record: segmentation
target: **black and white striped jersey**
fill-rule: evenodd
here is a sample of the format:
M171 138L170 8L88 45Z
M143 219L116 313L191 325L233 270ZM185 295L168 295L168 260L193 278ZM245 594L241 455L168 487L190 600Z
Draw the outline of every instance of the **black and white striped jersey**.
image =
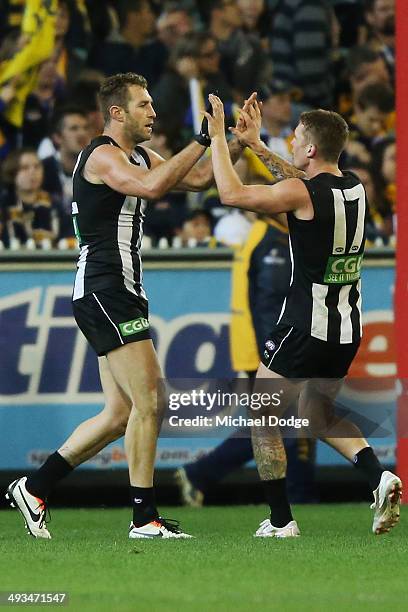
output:
M73 196L72 211L74 228L79 244L80 250L73 294L73 301L90 293L111 287L124 287L133 294L146 299L143 287L143 277L140 250L143 232L144 211L146 204L145 200L132 196L127 196L116 191L105 184L92 184L83 177L83 168L91 153L99 146L105 144L120 146L110 137L104 135L96 138L80 153L73 174ZM146 168L150 167L149 157L143 148L136 146L130 158L131 162Z
M346 344L358 341L362 336L361 315L361 282L360 275L365 243L365 225L367 210L365 190L358 177L350 172L344 172L344 176L339 177L329 173L322 173L309 180L304 180L314 208L314 218L308 221L297 219L293 213L288 213L292 267L290 289L282 309L279 321L305 331L313 337L338 344Z

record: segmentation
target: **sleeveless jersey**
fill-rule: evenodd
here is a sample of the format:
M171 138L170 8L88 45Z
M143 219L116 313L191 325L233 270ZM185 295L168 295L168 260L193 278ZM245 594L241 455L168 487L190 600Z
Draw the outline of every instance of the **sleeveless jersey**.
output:
M298 220L293 213L288 213L292 270L290 288L282 309L279 321L305 331L312 336L321 340L339 344L346 344L359 341L362 335L361 314L361 282L360 275L365 243L365 224L367 212L367 206L365 190L358 177L350 172L344 172L344 176L339 177L329 173L322 173L309 180L304 180L314 208L314 218L310 220Z
M146 295L143 288L143 277L140 250L143 233L143 223L146 201L135 196L128 196L114 190L105 184L92 184L83 177L83 168L91 153L99 146L106 144L119 146L112 138L103 135L96 138L80 153L73 174L73 196L72 211L75 233L79 243L80 250L73 294L73 300L79 299L85 295L111 287L124 287L133 294L146 299ZM136 146L130 158L131 163L147 168L151 167L149 157L143 148Z

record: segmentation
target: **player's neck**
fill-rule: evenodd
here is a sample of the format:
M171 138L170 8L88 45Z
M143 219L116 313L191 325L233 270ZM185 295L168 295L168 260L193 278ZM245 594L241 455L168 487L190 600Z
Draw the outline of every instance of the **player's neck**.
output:
M115 129L115 126L106 126L104 130L103 134L112 138L125 152L129 156L130 156L135 147L137 143L131 141L125 136L121 130Z
M319 174L323 173L327 173L332 174L336 176L343 176L343 175L337 164L318 160L311 160L309 165L305 171L306 174L309 179L313 178Z

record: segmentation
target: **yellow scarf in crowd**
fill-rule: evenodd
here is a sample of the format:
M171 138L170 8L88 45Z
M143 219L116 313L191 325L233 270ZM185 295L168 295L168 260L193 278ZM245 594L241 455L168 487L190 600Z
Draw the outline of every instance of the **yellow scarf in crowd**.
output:
M14 98L4 113L7 120L13 125L18 128L22 127L25 102L28 95L34 89L40 64L51 56L54 49L55 25L55 18L57 7L57 0L27 0L21 27L21 35L27 38L26 44L14 54L11 59L3 61L0 65L0 86L15 78L19 77Z

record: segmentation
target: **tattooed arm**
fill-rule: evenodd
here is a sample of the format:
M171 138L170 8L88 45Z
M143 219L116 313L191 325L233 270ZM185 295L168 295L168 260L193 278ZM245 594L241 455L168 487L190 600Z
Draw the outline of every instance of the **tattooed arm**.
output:
M252 145L251 148L258 157L273 175L276 182L289 178L306 178L306 175L303 171L299 170L292 164L271 151L260 139L259 142Z

